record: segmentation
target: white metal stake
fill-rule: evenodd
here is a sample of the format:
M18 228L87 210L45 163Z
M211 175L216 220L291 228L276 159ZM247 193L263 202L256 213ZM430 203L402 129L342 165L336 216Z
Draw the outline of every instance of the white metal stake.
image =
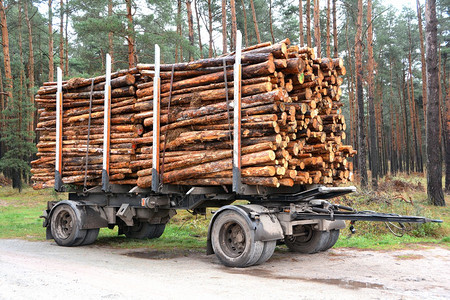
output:
M237 30L236 41L236 49L234 69L234 108L233 145L233 191L237 193L241 193L241 58L242 36L241 32Z
M109 172L110 150L110 117L111 107L110 109L111 101L111 58L108 53L106 56L106 72L104 96L104 119L103 142L103 156L102 179L102 190L106 192L109 188Z
M55 190L59 191L62 187L62 128L63 101L62 96L62 71L58 66L57 71L57 83L56 106L56 143L55 172Z
M160 171L160 48L156 43L155 48L155 75L153 81L154 94L153 99L153 142L152 155L153 153L152 162L152 189L154 192L158 192L160 183L159 181Z

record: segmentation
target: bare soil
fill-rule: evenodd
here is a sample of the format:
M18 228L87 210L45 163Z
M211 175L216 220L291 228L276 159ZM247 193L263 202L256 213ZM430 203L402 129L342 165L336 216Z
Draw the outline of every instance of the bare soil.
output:
M427 299L441 299L450 298L450 250L439 247L419 247L419 249L388 251L372 251L349 249L332 249L326 252L310 255L293 254L280 247L271 259L263 265L242 269L223 267L214 256L207 256L201 253L177 250L166 251L143 249L123 250L94 245L82 247L66 248L57 246L53 241L43 242L32 242L20 240L0 240L0 299L40 299L44 298L85 299L227 299L234 297L241 299Z

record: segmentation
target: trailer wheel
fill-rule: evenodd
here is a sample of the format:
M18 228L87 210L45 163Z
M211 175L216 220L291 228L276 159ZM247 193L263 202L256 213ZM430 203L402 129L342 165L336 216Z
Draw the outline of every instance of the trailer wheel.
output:
M76 212L74 208L66 204L62 204L57 206L52 214L51 219L50 227L52 236L57 244L61 246L77 246L82 244L87 234L87 230L81 230L82 225L79 217L80 211Z
M260 241L255 241L254 232L250 227L246 220L237 212L228 210L221 213L214 222L211 234L211 240L213 249L217 257L225 266L234 267L247 267L256 264L260 259L263 253L264 247L264 242Z
M86 236L84 240L81 245L88 245L93 244L96 240L98 236L99 232L99 228L96 228L92 229L88 229L87 232Z
M335 229L330 231L329 239L327 243L322 251L325 251L333 247L337 241L339 237L340 231L339 229Z
M273 254L277 244L277 241L266 241L265 243L264 241L264 246L262 254L258 261L253 265L258 265L262 264L268 260L269 259L270 259Z
M137 222L137 224L133 226L124 226L123 231L125 235L127 238L142 239L147 239L145 238L151 239L160 237L164 231L165 227L165 224L151 224L147 222Z
M285 243L291 251L296 252L310 254L318 252L325 248L328 243L330 237L330 233L326 231L322 231L314 230L311 225L302 226L302 232L299 233L302 235L294 236L285 236Z

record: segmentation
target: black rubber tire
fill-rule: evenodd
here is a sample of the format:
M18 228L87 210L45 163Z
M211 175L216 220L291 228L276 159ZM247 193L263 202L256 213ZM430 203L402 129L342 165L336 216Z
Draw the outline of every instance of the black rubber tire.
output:
M339 229L335 229L330 231L329 239L326 245L325 245L323 250L320 251L325 251L333 247L337 241L339 237L340 231Z
M328 242L330 237L330 233L326 231L322 231L314 230L311 225L307 225L303 226L305 235L301 236L285 236L285 243L290 250L294 252L309 254L316 253L324 249Z
M259 265L264 263L269 259L270 259L274 252L277 244L277 243L276 239L275 241L268 241L264 242L264 246L262 254L258 261L253 265Z
M81 212L79 211L75 211L70 205L66 204L61 204L56 207L52 214L51 218L50 227L53 238L58 245L63 246L77 246L82 244L87 234L87 230L83 230L80 218Z
M124 226L124 230L123 228L124 233L127 238L142 239L151 239L160 237L163 233L165 228L165 224L151 224L147 222L138 222L136 225L132 226Z
M162 237L160 236L164 233L165 227L167 225L163 224L154 224L155 228L156 226L154 233L152 234L154 235L147 237L151 239L153 238L157 238Z
M96 240L98 236L100 228L96 228L94 229L88 229L87 232L86 236L81 245L88 245L93 244Z
M247 222L242 215L234 211L229 210L223 212L216 218L212 228L211 239L213 249L220 262L226 266L231 267L237 267L241 268L250 266L256 264L263 254L264 246L264 242L260 241L255 241L254 232L249 226Z

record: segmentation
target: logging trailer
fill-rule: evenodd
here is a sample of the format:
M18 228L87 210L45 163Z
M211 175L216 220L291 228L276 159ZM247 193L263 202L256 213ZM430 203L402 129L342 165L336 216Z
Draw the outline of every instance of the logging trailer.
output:
M234 84L233 119L233 184L228 186L194 186L161 184L160 177L163 172L159 167L160 150L159 89L159 46L155 47L155 67L153 109L155 117L153 121L153 164L151 188L140 188L136 186L109 184L109 149L111 81L111 60L107 54L107 63L105 91L102 185L89 188L65 186L62 181L62 133L63 129L62 116L62 74L58 67L58 75L56 121L56 144L55 191L60 192L69 192L68 200L48 202L48 206L43 215L47 238L52 239L60 246L76 246L92 244L96 239L101 228L118 226L119 232L129 238L143 239L160 237L163 233L166 225L178 209L188 210L195 214L206 214L206 208L218 207L210 222L207 239L207 254L215 254L224 265L231 267L246 267L263 263L271 257L278 242L284 242L291 251L303 253L314 253L331 248L338 239L340 231L346 227L344 220L357 221L374 221L407 223L443 222L420 217L370 212L358 212L349 207L329 203L329 199L356 191L356 187L328 187L317 185L297 185L277 188L247 185L241 183L241 147L240 62L241 36L238 31L236 58L234 69ZM231 205L237 200L245 200L249 203L245 205Z

